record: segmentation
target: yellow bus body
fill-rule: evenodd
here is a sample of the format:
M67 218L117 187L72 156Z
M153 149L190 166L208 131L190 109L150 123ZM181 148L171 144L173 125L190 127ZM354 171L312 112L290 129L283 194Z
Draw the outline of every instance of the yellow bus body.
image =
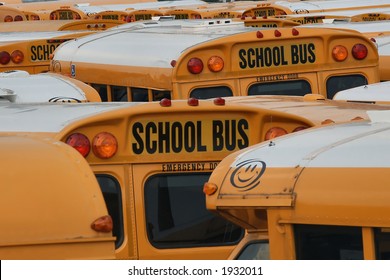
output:
M309 129L296 134L265 142L232 154L225 158L212 173L208 183L218 190L206 198L207 208L248 229L247 242L236 248L236 258L243 256L250 258L335 260L368 259L389 259L389 222L386 209L390 207L387 189L387 179L390 171L387 159L380 155L388 149L390 125L388 111L368 111L370 121L354 122ZM266 241L269 237L269 249ZM257 251L250 247L257 246ZM266 232L268 228L268 238Z
M4 62L0 64L0 72L19 70L27 71L31 74L34 74L48 72L50 67L50 58L56 48L64 42L70 40L91 34L94 31L80 30L68 30L66 31L47 31L25 32L2 32L0 42L2 59L7 58Z
M108 101L150 101L168 97L172 99L185 99L189 97L204 99L222 96L232 96L285 94L290 95L320 94L330 99L337 91L356 86L379 82L378 57L377 49L373 42L358 32L323 28L315 30L298 26L274 29L270 28L236 27L232 25L240 23L230 19L212 20L160 22L158 27L150 23L139 27L138 23L122 25L117 29L113 29L102 36L89 36L82 39L64 44L55 52L51 65L51 71L70 76L97 87ZM341 46L345 46L348 56L336 61L333 52ZM367 57L356 59L353 55L353 49L361 46L367 50ZM157 35L160 46L158 52L154 46ZM90 56L94 52L98 52L100 56ZM116 97L117 92L124 93ZM131 28L136 25L140 28ZM227 28L222 31L223 25Z
M0 141L0 148L2 156L0 172L2 182L0 186L1 191L0 206L2 214L0 220L2 227L0 234L0 256L1 260L8 259L115 259L114 240L111 232L97 232L90 227L95 220L108 215L106 206L97 181L87 162L76 152L67 145L59 141L23 136L1 136Z
M0 26L0 32L26 32L59 31L100 31L104 30L120 25L124 23L123 21L110 20L98 19L89 19L87 20L68 20L46 21L45 20L39 21L24 21L8 23L2 23Z
M6 22L12 22L25 21L27 20L25 15L19 10L18 9L6 6L0 6L0 21L1 23Z
M205 209L202 188L209 175L222 159L230 153L264 140L268 130L275 126L283 127L286 131L291 132L298 128L304 128L314 126L312 122L304 118L286 113L252 107L245 105L214 103L214 101L201 100L198 104L192 101L177 100L167 105L165 100L160 103L129 103L37 104L8 104L0 109L0 119L13 119L12 124L0 120L0 135L32 135L72 144L81 135L85 135L91 142L90 152L85 154L84 146L78 146L79 151L84 153L101 186L107 205L108 210L114 222L114 234L116 238L116 259L226 259L244 233L240 228L227 224L225 220L216 218ZM113 156L102 156L98 143L109 134L117 139L118 147ZM104 151L110 151L108 145ZM225 235L226 229L231 235ZM50 115L50 123L46 118Z

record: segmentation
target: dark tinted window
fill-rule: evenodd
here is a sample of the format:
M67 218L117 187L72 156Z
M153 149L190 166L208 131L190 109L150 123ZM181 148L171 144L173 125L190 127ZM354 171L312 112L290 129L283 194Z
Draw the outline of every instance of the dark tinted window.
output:
M376 256L377 259L382 260L390 260L390 228L383 229L381 228L379 229L375 229L374 233L375 233Z
M91 84L92 87L99 93L100 97L103 102L107 102L108 101L107 90L107 86L102 84Z
M111 91L112 101L128 102L127 93L127 88L123 86L111 86Z
M117 249L123 241L124 237L123 224L122 205L121 192L120 186L118 182L114 177L107 175L95 175L98 181L103 194L104 198L109 214L113 220L113 234L116 238L115 245Z
M148 100L148 90L144 88L139 88L131 87L131 91L132 101L137 102L147 102Z
M152 245L158 248L193 247L200 246L205 246L224 245L236 243L242 238L243 234L242 229L213 214L206 209L205 202L205 196L202 191L203 185L208 179L210 175L209 173L191 173L186 175L170 174L164 174L152 176L146 181L145 188L145 206L148 237Z
M294 225L294 231L296 251L296 258L299 260L363 260L363 249L362 232L361 228L355 227L327 226L311 225Z
M222 86L217 87L199 88L193 90L190 94L190 98L191 97L199 99L206 99L220 97L233 96L233 94L230 88L228 87Z
M307 81L301 80L295 80L293 81L274 82L266 83L258 83L251 86L248 91L248 95L279 95L300 96L304 96L305 94L312 93L311 86Z
M347 76L340 76L330 77L327 81L326 87L327 89L327 98L329 99L333 99L334 95L339 91L364 85L366 85L367 81L365 77L361 75L351 75Z
M153 90L152 91L153 101L159 101L163 99L164 98L166 98L171 99L171 95L170 91Z

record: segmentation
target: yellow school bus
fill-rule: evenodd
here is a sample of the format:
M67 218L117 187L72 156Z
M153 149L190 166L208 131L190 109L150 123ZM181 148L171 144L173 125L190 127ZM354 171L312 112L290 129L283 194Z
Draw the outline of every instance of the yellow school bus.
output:
M215 193L207 196L207 207L227 218L250 229L247 240L237 247L236 257L249 259L260 258L264 259L331 260L377 259L386 260L390 259L388 239L390 225L387 215L390 205L387 179L390 171L389 163L383 152L389 150L390 136L389 111L368 111L370 120L314 128L259 144L226 157L213 172L205 188L209 190L214 189Z
M14 32L0 32L0 44L1 48L0 55L0 72L16 70L21 70L29 72L31 74L35 74L49 71L50 65L50 57L56 48L62 43L69 40L87 35L92 33L92 31L86 30L70 30L68 31L42 31L30 32L26 31Z
M67 104L50 103L42 104L8 104L0 109L0 135L31 135L66 143L78 150L87 160L96 176L106 201L109 213L114 223L113 233L116 238L116 259L226 259L234 247L244 235L243 229L215 216L206 210L202 188L212 171L224 157L230 153L262 141L272 133L274 126L282 127L289 133L312 126L312 122L304 118L286 113L250 107L244 104L226 104L224 99L218 98L214 100L172 100L164 99L160 102L141 103L137 102L114 102ZM12 122L6 121L12 118Z
M97 20L93 19L87 20L66 20L48 21L44 20L40 21L24 21L8 23L2 23L0 26L0 32L26 32L59 31L78 31L82 30L87 31L100 31L108 29L124 23L123 21L110 20L100 19Z
M6 6L0 6L0 21L1 23L6 22L16 22L23 21L27 20L25 15L18 9Z
M64 143L59 141L34 137L10 136L0 136L0 150L2 157L0 167L1 185L0 209L3 214L0 218L2 229L0 233L0 256L1 260L30 259L115 259L114 237L112 235L112 220L108 214L105 202L96 179L88 164L79 153ZM35 126L32 121L30 125Z
M160 100L166 97L172 99L185 99L192 97L203 99L225 96L265 95L282 94L292 95L321 94L330 99L337 91L379 81L377 48L373 42L358 32L345 30L300 28L300 26L281 28L261 28L244 26L243 22L234 21L230 19L215 19L213 20L182 20L139 22L125 24L100 34L89 36L68 42L57 49L51 62L51 71L70 76L92 85L100 92L103 101L147 101ZM157 49L156 39L159 43Z
M0 102L23 103L55 102L60 103L71 103L94 102L101 102L100 96L96 90L90 86L82 82L65 76L52 73L29 74L29 72L18 70L16 71L0 72L0 82L1 86L0 93Z

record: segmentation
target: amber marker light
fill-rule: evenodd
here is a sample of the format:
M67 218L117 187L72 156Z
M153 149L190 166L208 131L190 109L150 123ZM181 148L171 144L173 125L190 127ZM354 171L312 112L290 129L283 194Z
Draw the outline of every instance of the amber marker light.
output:
M113 222L111 216L107 215L106 215L97 219L91 224L91 228L96 231L99 232L111 232L113 228Z
M4 22L12 22L13 21L13 17L9 15L8 15L4 17Z
M347 49L344 46L338 45L332 49L332 57L333 57L335 61L339 62L343 61L348 57L348 53Z
M19 50L16 50L11 53L11 58L12 62L14 62L15 64L19 64L24 61L24 56L23 52Z
M102 159L107 159L112 157L116 154L118 147L118 143L116 138L111 133L105 132L101 132L94 137L92 141L92 149L94 154L98 157Z
M286 135L287 133L288 132L284 129L280 127L272 127L267 131L265 136L265 140L270 140L280 136Z
M88 138L83 134L79 133L75 133L68 136L68 137L65 142L67 144L74 148L84 157L85 157L89 154L90 150L90 142Z
M207 64L210 71L213 72L221 72L224 67L224 62L222 58L218 56L214 56L210 57Z
M203 187L203 193L206 195L212 195L216 192L218 188L215 184L207 182L206 182Z

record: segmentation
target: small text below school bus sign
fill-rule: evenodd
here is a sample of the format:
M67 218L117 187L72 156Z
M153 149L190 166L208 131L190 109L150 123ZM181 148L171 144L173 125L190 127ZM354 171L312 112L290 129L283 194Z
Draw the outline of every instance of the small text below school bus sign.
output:
M262 44L248 46L247 45L236 47L232 54L236 54L235 64L233 64L234 70L238 71L266 69L269 71L273 68L278 69L282 68L295 67L297 66L302 67L308 66L309 67L318 62L318 46L313 42L300 43L285 45L269 45L269 46Z
M221 152L229 152L238 150L249 146L249 121L243 118L233 119L196 120L178 121L139 121L132 123L130 128L131 136L130 146L132 155L170 155L199 153L203 154Z

